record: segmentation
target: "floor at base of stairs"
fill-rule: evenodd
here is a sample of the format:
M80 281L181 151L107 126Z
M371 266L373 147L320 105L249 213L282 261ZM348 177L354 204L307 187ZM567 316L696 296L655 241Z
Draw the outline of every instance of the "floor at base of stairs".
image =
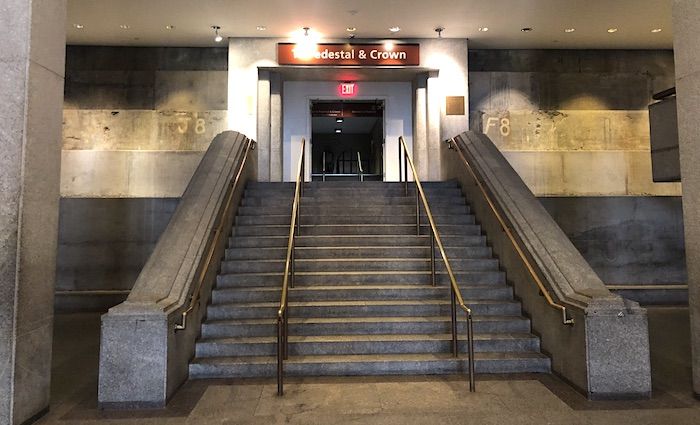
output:
M98 314L57 315L55 321L51 410L38 424L113 424L117 425L148 424L318 424L587 424L696 424L700 413L700 402L693 399L688 372L690 365L688 308L649 308L654 394L650 401L591 402L553 374L478 375L477 393L469 394L465 376L442 376L291 378L287 380L285 397L277 397L274 379L189 381L178 391L165 409L142 411L100 411L96 399L100 319Z

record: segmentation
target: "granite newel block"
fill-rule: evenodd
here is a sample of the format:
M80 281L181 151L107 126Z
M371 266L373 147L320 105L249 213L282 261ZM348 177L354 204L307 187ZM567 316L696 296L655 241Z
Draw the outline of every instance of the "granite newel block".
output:
M227 191L243 160L247 141L246 137L236 132L224 132L215 138L195 172L177 208L125 302L111 309L102 319L98 398L100 406L108 408L162 407L178 387L187 379L189 362L194 354L194 344L204 312L202 308L208 301L214 276L227 241L225 237L217 241L212 240L213 230L223 221L223 228L229 228L248 180L255 177L256 169L255 152L250 154L238 186L234 190L232 200L233 207L225 217L220 216L227 197ZM199 274L211 246L215 246L213 257L217 263L211 265L204 279L200 298L188 315L185 329L176 331L176 324L182 324L182 313L189 307L191 297L199 283Z

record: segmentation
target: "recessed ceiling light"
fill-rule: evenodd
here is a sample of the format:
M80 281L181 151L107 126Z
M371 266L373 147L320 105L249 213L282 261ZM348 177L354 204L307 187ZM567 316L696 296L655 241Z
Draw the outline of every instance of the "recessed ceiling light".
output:
M73 27L77 29L84 29L84 25L82 24L73 24Z
M658 33L662 32L662 29L660 28L654 28L656 29L652 29L651 32L654 33Z
M564 30L567 33L572 33L576 31L576 29L574 28L568 28Z
M119 27L124 30L126 30L130 29L130 26L126 24L121 24Z
M336 128L335 131L336 134L338 134L342 133L342 129L338 128Z
M219 33L219 32L221 28L220 26L215 25L210 27L215 31L215 36L214 41L218 43L220 43L223 39L223 38Z
M348 32L354 32L358 29L355 27L347 27L346 30Z
M610 28L606 31L609 33L614 33L618 32L618 28Z
M489 30L489 28L487 27L481 27L477 30L480 32L488 32Z
M175 26L173 25L167 25L164 27L168 30L174 30L175 28Z
M344 121L344 119L340 117L338 118L336 118L336 123L343 123Z
M393 33L399 32L402 29L398 26L394 26L389 28L389 31Z
M522 32L532 32L534 29L530 27L526 27L521 29Z
M263 25L259 25L261 26L256 26L256 30L259 31L266 31L267 29L267 27Z

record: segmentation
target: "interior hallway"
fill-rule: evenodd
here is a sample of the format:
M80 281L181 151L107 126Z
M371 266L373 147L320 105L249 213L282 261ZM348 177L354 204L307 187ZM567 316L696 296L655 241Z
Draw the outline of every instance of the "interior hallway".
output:
M284 398L277 397L275 379L260 381L188 381L164 410L132 411L101 411L97 409L97 371L99 347L99 314L56 315L54 341L51 410L38 424L147 424L368 424L576 424L697 424L700 419L700 401L693 400L691 380L688 309L679 307L648 307L654 393L653 400L622 402L591 402L552 375L526 375L478 376L477 393L469 394L465 376L370 377L289 379Z

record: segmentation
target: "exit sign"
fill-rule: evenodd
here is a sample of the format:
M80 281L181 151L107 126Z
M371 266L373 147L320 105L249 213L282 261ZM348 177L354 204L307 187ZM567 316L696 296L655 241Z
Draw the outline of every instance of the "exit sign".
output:
M356 87L356 83L352 82L344 82L339 84L338 89L339 95L345 97L352 97L356 95L357 93Z

